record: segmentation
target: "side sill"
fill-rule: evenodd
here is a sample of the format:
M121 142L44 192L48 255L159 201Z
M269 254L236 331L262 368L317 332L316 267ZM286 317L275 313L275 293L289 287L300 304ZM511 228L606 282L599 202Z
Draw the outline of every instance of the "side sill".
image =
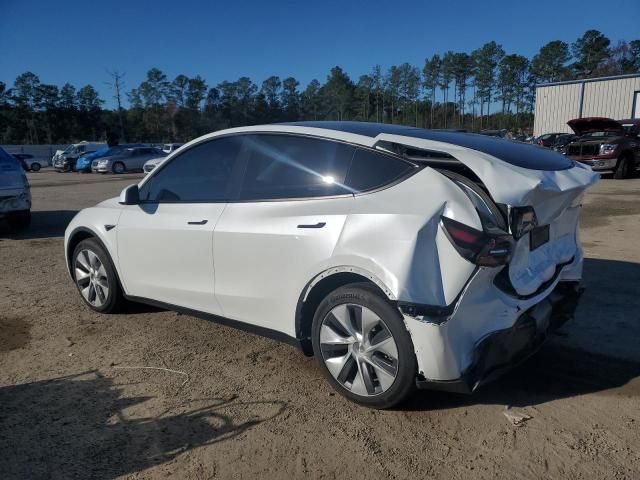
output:
M227 318L212 314L170 304L155 300L142 297L132 296L124 294L124 298L132 302L140 303L191 316L226 326L291 345L305 352L304 341L297 339L279 331Z

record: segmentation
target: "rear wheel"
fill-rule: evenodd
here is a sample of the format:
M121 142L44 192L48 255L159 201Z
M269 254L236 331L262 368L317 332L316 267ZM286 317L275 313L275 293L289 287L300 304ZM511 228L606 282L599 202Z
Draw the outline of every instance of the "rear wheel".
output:
M314 353L327 379L338 392L353 401L374 408L390 408L404 400L414 390L417 368L413 344L399 312L375 288L365 284L355 284L337 289L326 297L318 307L313 320L312 337Z
M38 163L32 163L30 167L30 168L33 172L37 172L41 169L41 165Z
M631 177L631 162L629 156L625 154L625 155L621 156L618 161L617 166L614 172L614 179L623 179Z
M100 243L92 237L80 242L73 251L72 266L73 277L83 300L92 310L102 313L112 313L120 309L124 302L114 267L109 256Z
M113 164L112 168L112 172L115 174L121 174L125 172L125 165L121 162L117 162Z

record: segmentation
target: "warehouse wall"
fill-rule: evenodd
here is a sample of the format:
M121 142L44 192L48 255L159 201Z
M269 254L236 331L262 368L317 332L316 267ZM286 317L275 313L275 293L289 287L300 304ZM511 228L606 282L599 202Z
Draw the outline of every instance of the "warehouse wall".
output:
M580 102L581 84L560 84L562 85L542 86L537 87L536 92L536 103L534 125L534 135L537 136L547 133L558 132L571 132L571 129L565 124L569 120L578 117Z
M538 86L536 90L536 104L534 124L534 135L556 132L572 132L565 123L573 118L598 116L616 119L626 119L632 116L634 92L640 91L640 75L636 77ZM583 86L582 113L580 111L580 103ZM640 106L636 106L636 116L640 116Z
M598 116L610 117L614 119L626 119L632 117L632 109L634 92L640 90L640 77L632 78L585 83L585 89L583 107L583 117Z

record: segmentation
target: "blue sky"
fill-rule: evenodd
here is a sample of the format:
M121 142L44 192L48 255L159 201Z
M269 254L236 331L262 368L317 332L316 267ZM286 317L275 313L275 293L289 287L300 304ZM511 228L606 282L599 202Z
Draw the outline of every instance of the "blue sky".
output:
M469 52L491 39L501 43L507 52L532 56L546 42L557 39L571 43L587 29L596 28L615 41L640 38L640 0L618 0L610 4L611 10L603 9L601 0L538 0L530 2L483 0L462 0L446 2L418 1L278 1L212 1L72 0L0 0L0 80L11 85L15 77L26 70L36 73L42 82L60 85L68 81L78 87L90 83L100 91L102 97L112 106L106 69L117 69L126 73L125 82L127 90L139 84L150 67L158 67L171 79L182 73L188 76L202 75L210 86L246 75L259 85L269 75L292 76L300 80L302 89L314 77L323 82L331 66L341 65L354 80L378 63L386 68L406 61L421 67L426 57L449 50Z

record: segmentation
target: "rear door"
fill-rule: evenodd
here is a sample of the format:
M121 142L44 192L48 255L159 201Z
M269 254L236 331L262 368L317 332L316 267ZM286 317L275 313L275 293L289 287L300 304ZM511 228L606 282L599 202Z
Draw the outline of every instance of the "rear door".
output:
M220 310L214 295L213 231L226 205L238 166L236 160L241 150L242 140L237 137L226 137L197 144L176 157L148 177L140 187L141 204L124 206L117 228L119 267L126 291L130 295L209 313L219 314Z
M216 269L215 290L217 299L226 317L294 335L295 329L293 320L299 295L308 281L324 269L340 236L345 221L354 203L354 196L344 184L354 151L352 146L328 140L283 134L256 134L245 136L244 175L240 184L237 199L229 203L217 224L214 235L214 252Z

